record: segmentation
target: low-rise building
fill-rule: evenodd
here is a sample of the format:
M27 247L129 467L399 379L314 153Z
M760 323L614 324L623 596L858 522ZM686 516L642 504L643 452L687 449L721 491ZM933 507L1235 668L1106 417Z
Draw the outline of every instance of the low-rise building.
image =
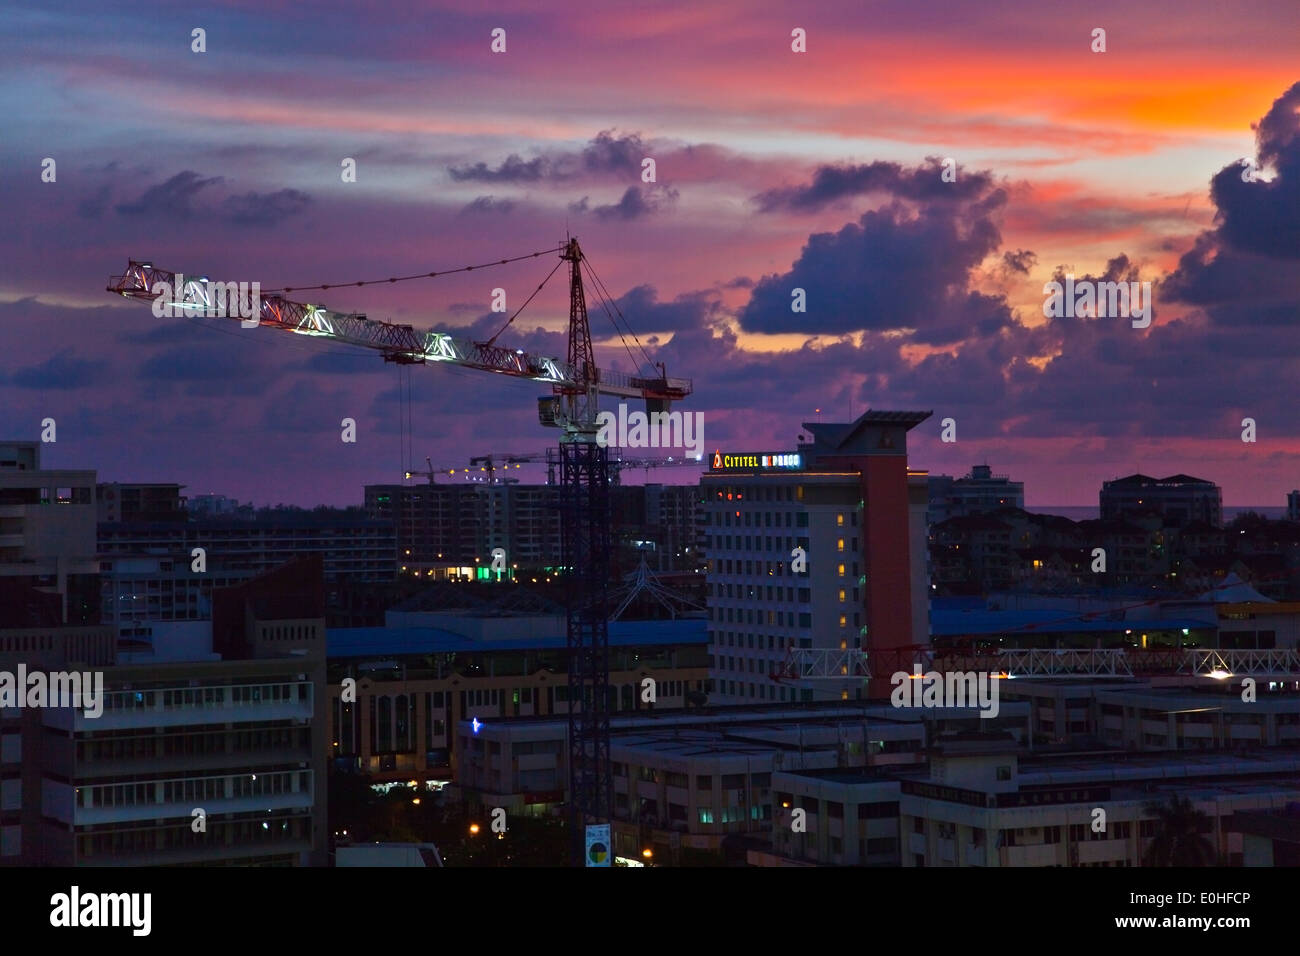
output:
M1279 810L1300 798L1300 755L1293 750L1264 750L1251 753L1171 754L1066 754L1026 759L1013 743L984 733L940 742L930 756L929 772L900 780L899 816L903 866L1075 866L1130 867L1142 865L1160 828L1158 807L1178 797L1206 819L1205 848L1206 865L1242 865L1244 852L1242 834L1232 829L1232 817L1238 812Z

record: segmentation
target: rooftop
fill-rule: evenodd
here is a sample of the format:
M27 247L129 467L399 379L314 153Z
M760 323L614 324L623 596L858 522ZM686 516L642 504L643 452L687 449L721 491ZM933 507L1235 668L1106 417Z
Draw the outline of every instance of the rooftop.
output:
M327 656L331 658L368 657L394 657L452 652L478 652L483 653L531 650L558 650L567 648L567 637L562 628L554 633L538 633L526 638L480 640L439 628L418 626L396 628L382 627L331 628L328 633ZM694 644L708 644L707 622L703 619L680 618L675 620L617 621L609 623L609 644L614 647Z

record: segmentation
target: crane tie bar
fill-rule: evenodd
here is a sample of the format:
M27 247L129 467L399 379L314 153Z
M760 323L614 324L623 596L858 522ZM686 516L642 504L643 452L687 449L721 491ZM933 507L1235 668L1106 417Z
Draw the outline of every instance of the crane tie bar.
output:
M561 245L554 248L480 264L445 270L379 279L303 286L286 287L266 290L270 293L289 293L314 290L328 290L332 288L355 287L405 281L423 278L431 278L511 263L537 257L551 253L563 251L565 246Z

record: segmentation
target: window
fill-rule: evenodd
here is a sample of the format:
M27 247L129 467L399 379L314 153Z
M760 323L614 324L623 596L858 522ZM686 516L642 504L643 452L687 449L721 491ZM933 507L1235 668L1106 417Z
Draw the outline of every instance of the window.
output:
M857 810L858 820L872 819L893 818L897 817L899 812L899 806L897 802L873 803L859 804Z
M1011 780L1011 766L999 766L997 769L997 781L1007 781Z

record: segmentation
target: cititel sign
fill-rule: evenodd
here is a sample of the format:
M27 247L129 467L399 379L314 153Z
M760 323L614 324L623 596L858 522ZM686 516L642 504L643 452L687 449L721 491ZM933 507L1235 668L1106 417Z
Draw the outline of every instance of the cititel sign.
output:
M797 470L802 467L802 456L796 453L766 454L727 454L717 450L712 457L711 470L715 471L738 470L757 470L772 469Z

